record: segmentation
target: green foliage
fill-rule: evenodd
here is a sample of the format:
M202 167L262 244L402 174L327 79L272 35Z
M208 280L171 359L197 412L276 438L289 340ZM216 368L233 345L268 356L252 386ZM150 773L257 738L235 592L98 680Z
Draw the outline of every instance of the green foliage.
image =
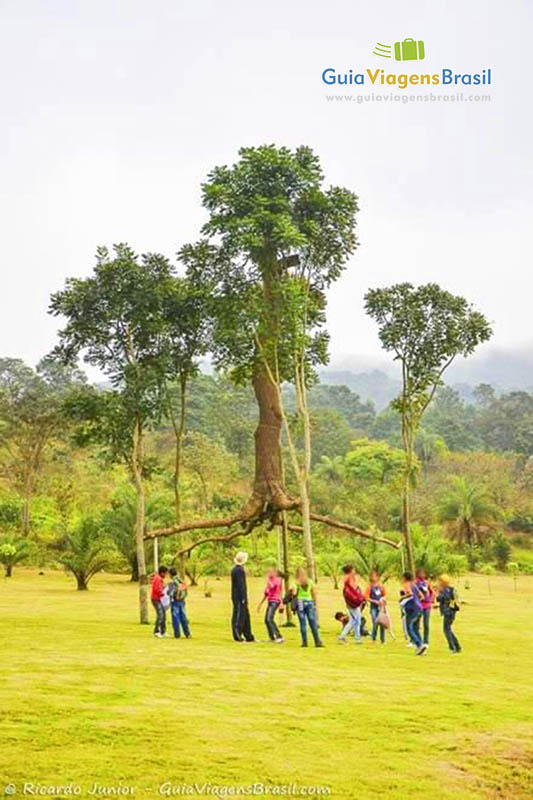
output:
M53 547L61 552L58 560L63 566L67 572L71 572L76 578L78 590L87 590L89 583L93 576L111 566L116 554L106 534L101 518L95 515L87 514L80 519Z
M21 504L18 498L11 496L7 496L0 499L0 526L3 528L12 528L20 526L21 516Z
M28 559L30 552L30 547L27 539L12 534L0 537L0 562L4 567L6 577L11 577L14 565Z
M435 284L429 284L416 288L407 282L384 289L377 289L367 292L365 301L367 313L378 322L379 336L385 350L394 354L394 358L401 362L404 373L404 402L424 404L426 394L430 388L438 385L445 369L457 355L467 357L479 344L489 339L492 333L489 323L481 313L474 310L464 298L452 295Z
M204 236L213 238L214 244L207 240L183 248L180 254L189 274L212 285L214 300L213 356L217 365L231 370L236 380L243 382L248 379L258 358L257 345L258 338L281 378L292 379L293 370L290 363L293 353L295 327L288 320L302 317L297 308L305 300L308 313L305 329L297 334L308 337L308 363L325 363L327 338L322 330L325 287L338 278L348 257L356 247L355 230L356 197L350 192L337 187L323 188L323 176L318 159L307 146L292 150L266 145L255 148L242 148L238 162L232 166L215 167L202 187L204 207L209 211L209 218L203 229Z
M514 391L497 397L491 387L482 384L477 390L476 396L481 407L477 415L476 425L480 435L488 448L505 452L516 452L529 456L533 456L533 394L523 391Z
M457 475L450 480L450 487L442 497L438 511L440 521L450 524L455 540L461 544L465 544L470 547L482 541L485 529L501 518L501 511L491 500L488 495L486 487L476 482L472 483Z
M331 385L320 383L320 384L312 386L308 394L308 402L310 410L332 409L342 416L351 428L360 433L369 433L375 417L375 410L372 402L363 403L358 395L344 385Z
M426 528L415 523L412 527L415 562L417 568L424 568L429 576L434 579L440 574L445 573L457 576L466 573L468 566L467 559L465 555L454 550L449 540L443 534L441 527L437 525L433 525Z
M0 464L1 470L23 500L21 526L24 533L28 533L30 526L30 504L34 493L36 477L50 451L52 441L66 433L66 420L62 412L63 399L73 388L84 384L85 378L76 368L63 367L51 358L42 359L34 371L18 359L0 358L0 445L4 456Z
M373 442L365 438L353 442L350 450L346 455L344 460L346 475L353 480L383 484L393 481L404 474L406 466L405 453L401 450L394 448L383 442Z
M512 553L512 548L509 541L503 532L498 532L492 537L491 546L492 552L497 564L498 568L503 571L506 569L511 559Z
M102 526L111 541L127 563L131 572L131 580L135 581L139 579L135 535L135 530L137 507L136 495L131 486L126 485L119 488L113 496L111 507L102 517ZM152 493L147 497L145 511L145 523L147 530L156 526L170 525L173 521L172 504L168 496L160 493Z

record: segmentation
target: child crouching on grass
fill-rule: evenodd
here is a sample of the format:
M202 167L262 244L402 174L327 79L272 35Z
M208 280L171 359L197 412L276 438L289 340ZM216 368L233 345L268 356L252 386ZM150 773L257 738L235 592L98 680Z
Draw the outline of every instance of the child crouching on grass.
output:
M340 623L341 627L341 632L350 621L348 613L343 611L339 611L334 614L334 619ZM361 637L366 637L370 635L367 628L366 617L362 614L360 629Z
M448 575L444 574L439 577L437 600L443 620L443 631L449 646L450 651L454 654L461 652L461 646L452 628L456 615L459 610L459 605L456 591L451 584L451 580Z

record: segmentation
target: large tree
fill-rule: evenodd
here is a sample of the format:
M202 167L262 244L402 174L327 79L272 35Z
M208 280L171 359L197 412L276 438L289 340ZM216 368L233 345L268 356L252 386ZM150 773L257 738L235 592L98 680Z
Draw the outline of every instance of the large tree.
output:
M106 445L112 455L125 461L129 467L137 495L136 530L136 545L139 576L140 623L148 623L147 580L144 546L145 522L145 433L150 424L159 419L162 411L161 390L167 365L164 344L163 302L173 282L173 268L163 256L148 253L140 258L126 244L114 246L113 254L104 247L99 249L93 274L87 278L68 279L64 290L52 295L50 310L52 314L65 318L66 322L59 334L60 342L55 352L66 364L75 364L81 354L85 362L100 369L113 385L113 392L79 398L81 416L86 418L89 433Z
M235 383L252 383L260 417L255 433L255 471L251 496L240 512L228 518L195 520L196 529L214 529L242 523L242 529L222 537L226 541L264 522L280 525L284 511L302 511L302 497L292 497L285 484L280 446L283 412L280 388L283 381L294 382L301 401L316 366L327 360L327 335L324 329L325 290L339 277L356 245L355 228L357 201L353 193L341 187L326 187L318 158L307 146L292 150L270 146L242 149L237 164L214 168L202 188L202 200L209 217L202 231L204 238L181 249L180 256L190 280L207 282L211 288L213 323L212 354L217 367L229 371ZM192 529L192 522L152 532L151 536L170 535ZM294 326L294 294L306 297ZM310 512L310 519L329 523L333 521ZM197 546L207 539L200 539L191 546Z
M410 495L415 459L415 443L422 418L442 381L443 374L458 355L465 357L471 354L479 344L489 339L492 333L489 323L481 313L473 309L466 299L451 294L434 283L416 287L407 282L390 287L371 290L366 295L366 311L378 323L380 340L385 350L392 353L401 366L402 378L402 392L391 405L401 414L402 437L406 455L406 463L403 498L403 529L410 568L414 570L414 556L410 528Z

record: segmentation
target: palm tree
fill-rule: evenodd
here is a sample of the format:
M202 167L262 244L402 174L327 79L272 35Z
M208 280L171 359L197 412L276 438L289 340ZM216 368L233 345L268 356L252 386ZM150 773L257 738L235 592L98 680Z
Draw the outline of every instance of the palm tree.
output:
M112 508L104 515L104 525L110 537L119 551L128 563L131 571L131 581L138 581L138 569L135 536L135 529L137 509L136 495L132 488L128 486L118 491L112 501ZM168 501L163 495L155 494L148 497L146 503L145 516L147 528L153 526L170 524L173 519Z
M346 475L346 471L343 456L336 456L332 458L323 455L320 461L315 468L315 475L333 483L342 483Z
M458 543L465 544L470 548L479 543L482 537L481 528L485 526L490 527L501 518L501 511L491 500L485 487L481 484L474 482L470 483L463 477L457 476L452 479L450 488L443 497L438 509L440 521L446 523L451 527L454 537Z
M11 577L14 565L24 560L28 555L28 540L12 535L2 537L0 544L0 561L4 566L6 577Z
M62 539L55 543L54 547L63 553L58 560L64 566L66 571L71 572L76 578L78 590L87 590L89 582L93 576L107 568L110 564L113 553L108 539L104 534L100 519L93 516L86 516L73 528L66 533Z

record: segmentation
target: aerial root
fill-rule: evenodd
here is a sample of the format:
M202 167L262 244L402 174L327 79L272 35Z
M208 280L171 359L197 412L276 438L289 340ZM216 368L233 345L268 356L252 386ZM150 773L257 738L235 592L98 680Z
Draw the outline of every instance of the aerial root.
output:
M208 536L191 543L177 552L174 557L188 555L197 547L203 544L218 542L227 543L241 536L247 536L256 528L265 523L269 531L282 524L281 513L285 508L281 509L269 502L264 502L253 496L244 508L235 516L220 518L206 518L192 521L175 526L153 530L145 534L145 540L175 535L194 530L211 530L219 528L230 528L239 523L240 528L225 535L219 536ZM327 516L311 512L310 519L333 529L358 536L399 549L402 545L401 540L397 542L386 537L381 536ZM296 532L302 532L302 526L289 523L288 530ZM290 510L300 512L299 504L295 500L291 505Z

